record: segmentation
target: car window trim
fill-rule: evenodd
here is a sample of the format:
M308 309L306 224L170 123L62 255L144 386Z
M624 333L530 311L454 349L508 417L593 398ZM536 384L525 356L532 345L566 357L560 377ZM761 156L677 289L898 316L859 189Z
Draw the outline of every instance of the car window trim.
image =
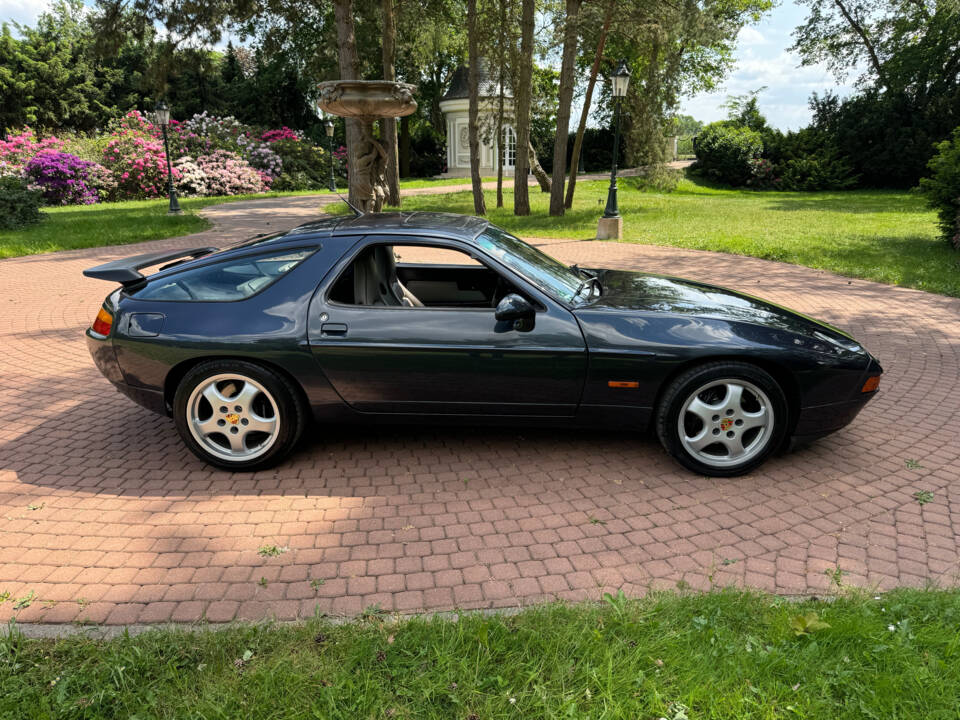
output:
M271 288L282 278L300 267L322 249L322 245L311 244L280 249L282 252L263 252L240 255L187 268L178 268L176 272L160 276L151 275L146 278L146 284L158 280L173 278L180 273L228 263L235 260L246 260L252 258L283 254L283 252L295 252L301 250L312 250L299 261L296 266L252 294L241 298L217 300L184 299L143 298L128 294L125 288L121 296L126 300L148 303L158 302L165 303L214 303L221 304L243 302L251 299Z
M450 310L459 311L468 310L495 311L495 308L466 308L442 306L398 306L364 305L342 303L330 300L330 294L342 276L357 258L366 248L376 245L418 245L459 251L476 260L484 267L523 289L532 299L536 313L546 312L547 308L542 300L544 296L559 304L569 311L570 308L532 284L521 276L476 247L464 242L449 238L418 235L389 235L365 235L343 255L351 254L348 260L341 258L339 267L335 268L334 278L331 282L325 278L321 285L326 281L326 286L322 287L321 296L325 305L341 308L431 310ZM447 266L450 264L436 264L418 263L425 266ZM474 267L468 265L456 267Z

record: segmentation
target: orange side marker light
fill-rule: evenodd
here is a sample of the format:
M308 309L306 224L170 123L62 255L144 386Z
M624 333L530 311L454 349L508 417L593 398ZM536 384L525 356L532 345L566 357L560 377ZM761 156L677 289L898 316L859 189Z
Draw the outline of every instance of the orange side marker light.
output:
M861 393L867 393L876 391L878 389L880 380L880 376L874 376L869 378L868 378L861 389Z
M639 381L608 381L608 386L612 388L632 388L634 389L639 388Z

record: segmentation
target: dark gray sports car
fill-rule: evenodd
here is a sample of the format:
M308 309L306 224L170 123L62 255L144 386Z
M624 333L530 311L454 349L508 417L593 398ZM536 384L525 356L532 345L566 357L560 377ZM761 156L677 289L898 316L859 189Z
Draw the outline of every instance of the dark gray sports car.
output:
M790 439L814 439L847 425L876 393L882 370L876 359L844 332L760 299L710 285L651 274L567 266L479 218L445 214L401 213L326 218L279 235L256 238L219 251L213 247L140 255L85 270L87 276L121 283L107 298L86 337L96 365L119 390L144 407L172 416L185 444L206 462L232 470L258 470L289 454L309 423L403 420L551 424L564 427L601 425L655 430L666 450L689 469L706 475L731 476L752 470ZM159 271L145 277L140 270L160 265Z

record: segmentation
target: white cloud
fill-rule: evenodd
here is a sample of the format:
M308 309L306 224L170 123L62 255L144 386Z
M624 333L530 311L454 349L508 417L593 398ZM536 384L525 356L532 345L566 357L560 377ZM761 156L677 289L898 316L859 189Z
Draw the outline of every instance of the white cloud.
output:
M738 46L742 47L767 45L771 42L757 29L749 26L745 26L740 31L737 37Z
M49 8L49 0L0 0L0 23L7 22L15 22L26 25L33 25L39 15Z

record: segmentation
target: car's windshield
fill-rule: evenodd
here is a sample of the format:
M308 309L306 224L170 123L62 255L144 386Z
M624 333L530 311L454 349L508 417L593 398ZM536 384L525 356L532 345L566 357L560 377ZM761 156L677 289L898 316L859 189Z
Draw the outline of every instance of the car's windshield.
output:
M570 303L576 298L578 290L582 290L582 279L575 271L549 256L519 239L494 226L490 226L475 240L480 248L501 262L514 270L545 292L555 298Z

